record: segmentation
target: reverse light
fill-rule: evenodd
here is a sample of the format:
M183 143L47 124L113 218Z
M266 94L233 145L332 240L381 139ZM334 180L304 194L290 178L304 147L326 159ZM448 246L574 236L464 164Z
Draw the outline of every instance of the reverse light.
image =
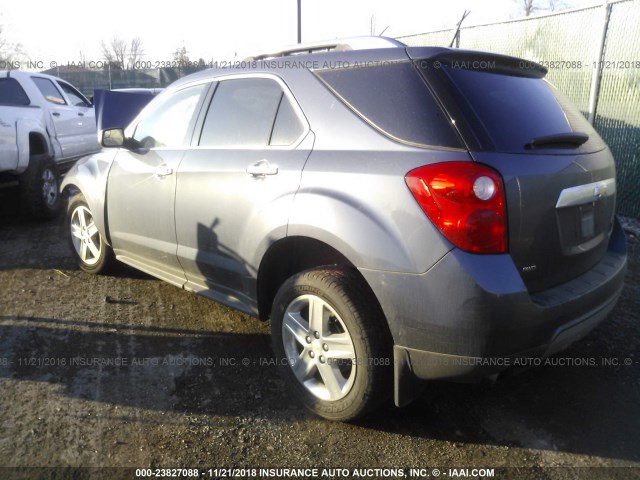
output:
M496 189L496 185L494 181L490 178L486 176L481 176L476 179L473 184L473 189L474 193L478 199L483 200L489 200L495 193Z
M503 183L500 175L491 168L469 161L445 162L420 167L411 171L406 175L405 180L414 197L427 216L449 241L461 249L474 253L503 253L507 251L506 218Z

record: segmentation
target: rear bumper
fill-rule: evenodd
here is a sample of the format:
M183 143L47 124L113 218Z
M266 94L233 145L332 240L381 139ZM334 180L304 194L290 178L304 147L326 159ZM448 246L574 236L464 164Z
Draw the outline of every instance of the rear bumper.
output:
M622 290L627 260L624 232L617 221L606 254L594 268L571 281L542 292L530 295L509 255L475 255L456 250L451 251L424 275L412 275L384 272L362 271L380 302L389 323L394 340L397 403L403 403L398 397L403 390L408 395L406 384L411 384L411 378L426 379L471 380L494 375L523 364L561 351L591 331L613 308Z

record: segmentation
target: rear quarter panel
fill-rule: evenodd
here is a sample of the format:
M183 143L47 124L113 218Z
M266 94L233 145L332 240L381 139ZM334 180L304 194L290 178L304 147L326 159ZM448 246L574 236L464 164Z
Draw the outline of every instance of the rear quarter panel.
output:
M466 159L467 153L421 150L401 146L398 152L361 151L313 151L304 170L299 191L296 195L288 229L288 235L311 237L326 243L340 252L358 268L413 273L423 273L431 267L453 247L433 225L419 206L406 185L404 178L411 169L430 163Z
M413 147L391 140L366 123L332 93L310 72L304 69L286 70L285 78L307 118L315 137L314 148L304 168L299 189L295 197L287 234L317 239L336 249L358 268L402 272L421 273L426 271L453 247L433 225L414 199L404 180L405 175L414 168L436 162L472 160L466 150L439 150Z

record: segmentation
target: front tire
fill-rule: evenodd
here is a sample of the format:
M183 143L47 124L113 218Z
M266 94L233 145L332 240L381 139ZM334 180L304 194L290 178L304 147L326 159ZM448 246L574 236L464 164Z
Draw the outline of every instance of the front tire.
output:
M80 268L87 272L97 274L107 272L113 265L115 261L113 251L109 245L107 245L94 222L93 216L83 195L79 194L71 199L67 211L67 223L70 248Z
M336 268L312 269L295 275L283 284L275 298L271 318L271 329L273 348L282 372L295 394L309 410L320 416L331 420L348 421L362 416L376 409L390 397L392 392L392 343L386 322L378 304L362 279L353 271Z

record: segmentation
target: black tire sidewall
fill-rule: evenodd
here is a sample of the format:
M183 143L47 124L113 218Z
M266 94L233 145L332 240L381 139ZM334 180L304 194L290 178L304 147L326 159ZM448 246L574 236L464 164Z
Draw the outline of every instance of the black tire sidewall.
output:
M60 176L56 165L52 158L44 153L40 155L31 155L28 168L22 175L20 182L21 201L31 216L37 219L44 220L52 219L58 216L62 210L62 201L60 193ZM51 206L43 196L43 175L48 170L52 171L56 184L56 190L57 194L54 202Z
M391 342L383 335L377 335L373 333L376 329L386 330L386 325L380 328L380 314L366 302L371 300L368 294L364 294L355 283L360 280L339 270L315 269L296 275L283 284L274 301L271 319L271 333L274 352L283 375L295 394L309 410L325 418L333 420L349 420L362 416L375 408L387 398L380 390L380 384L387 379L391 362L390 345L384 345L380 342ZM302 385L293 372L285 353L282 334L282 322L284 313L291 302L300 296L309 294L316 295L328 303L341 318L347 329L355 348L356 360L356 376L351 389L344 398L334 401L320 400ZM322 281L323 276L333 281ZM371 361L382 362L386 364L375 364ZM373 317L378 317L375 323Z

